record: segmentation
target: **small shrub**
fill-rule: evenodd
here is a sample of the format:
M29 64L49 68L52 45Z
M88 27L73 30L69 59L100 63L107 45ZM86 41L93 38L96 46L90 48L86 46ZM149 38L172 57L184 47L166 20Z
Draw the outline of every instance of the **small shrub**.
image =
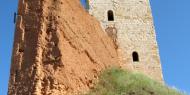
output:
M141 74L137 73L133 73L117 68L110 68L112 69L105 70L100 76L99 82L97 84L94 89L93 89L87 94L85 95L186 95L184 94L179 92L166 86L151 79Z

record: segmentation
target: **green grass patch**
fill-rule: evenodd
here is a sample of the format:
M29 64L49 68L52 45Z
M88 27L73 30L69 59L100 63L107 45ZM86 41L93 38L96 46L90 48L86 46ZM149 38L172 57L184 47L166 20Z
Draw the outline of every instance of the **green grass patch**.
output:
M87 95L186 95L178 91L168 87L164 85L149 78L142 74L129 72L122 69L116 68L110 68L112 69L105 70L100 76L99 82L97 84L94 89L91 89Z

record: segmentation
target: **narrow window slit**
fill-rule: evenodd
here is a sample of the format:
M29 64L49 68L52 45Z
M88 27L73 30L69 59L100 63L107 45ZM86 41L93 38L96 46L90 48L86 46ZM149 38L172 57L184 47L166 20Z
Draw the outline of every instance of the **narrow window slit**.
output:
M109 21L114 21L114 15L112 10L110 10L107 12L108 20Z

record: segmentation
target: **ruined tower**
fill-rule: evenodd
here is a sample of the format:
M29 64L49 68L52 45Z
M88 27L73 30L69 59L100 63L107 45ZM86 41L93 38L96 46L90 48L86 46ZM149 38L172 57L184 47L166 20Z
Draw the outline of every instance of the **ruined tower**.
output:
M10 76L9 84L8 95L80 95L79 92L85 92L95 84L94 82L98 77L99 73L103 70L113 65L117 65L117 52L111 39L103 32L101 27L98 21L93 17L88 14L83 8L78 0L19 0L18 13L16 20L16 28L15 33Z
M88 12L99 20L103 28L113 40L116 44L118 48L118 51L120 56L119 57L122 67L127 68L131 68L136 71L139 71L146 74L154 79L161 81L163 80L162 76L162 72L159 54L155 31L153 23L153 19L150 5L149 0L88 0L87 3Z

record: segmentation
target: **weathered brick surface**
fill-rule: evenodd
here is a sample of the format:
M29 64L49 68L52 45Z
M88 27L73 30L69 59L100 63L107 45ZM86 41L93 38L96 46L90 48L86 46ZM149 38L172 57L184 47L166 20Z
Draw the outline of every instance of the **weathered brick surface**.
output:
M102 29L98 21L93 17L88 14L82 7L79 0L19 0L19 5L15 36L13 52L12 57L12 62L10 79L9 84L9 90L8 95L73 95L78 94L86 91L93 86L98 77L99 73L104 69L117 64L117 52L112 41Z

